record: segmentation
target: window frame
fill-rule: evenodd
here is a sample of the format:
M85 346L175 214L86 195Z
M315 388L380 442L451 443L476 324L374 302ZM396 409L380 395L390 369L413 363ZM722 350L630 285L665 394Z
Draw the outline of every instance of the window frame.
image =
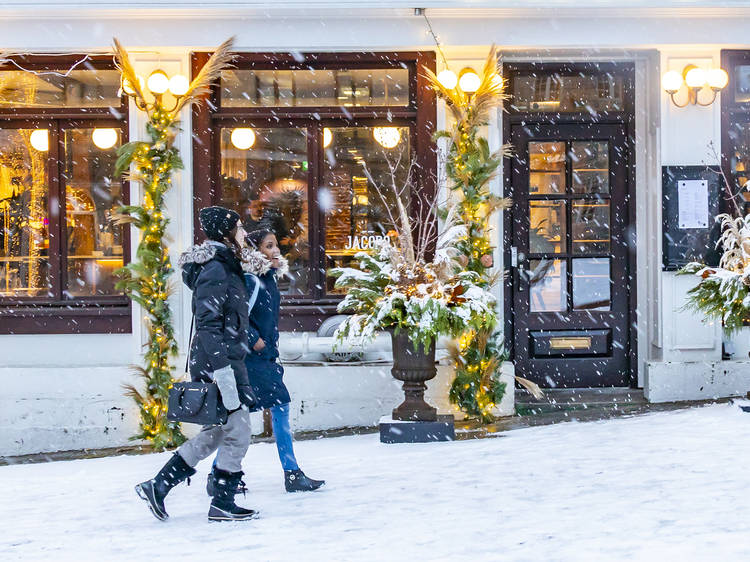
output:
M67 245L64 166L64 131L68 129L102 127L115 128L120 131L121 145L129 141L128 99L121 95L119 106L112 111L110 107L72 107L0 108L0 128L45 128L49 130L50 143L47 159L47 181L48 185L47 212L49 222L50 244L48 252L52 297L0 297L0 334L41 334L128 333L132 331L132 303L126 295L87 296L64 298L63 290L67 269ZM82 53L57 56L28 54L9 57L23 68L38 71L65 71L86 56L89 60L76 68L80 70L116 70L111 56L95 56ZM123 264L130 262L130 230L122 225ZM129 204L129 182L120 179L123 205ZM0 71L22 70L10 62L0 65Z
M431 51L412 52L348 53L306 53L293 55L289 53L238 53L233 60L233 66L240 70L297 70L407 68L409 72L409 103L405 106L346 106L345 110L339 106L267 107L221 107L218 84L212 88L208 103L193 107L194 238L197 243L203 239L198 219L199 208L219 203L221 194L218 180L221 166L220 133L222 127L298 127L308 129L308 221L310 236L310 285L313 289L310 295L295 297L282 296L281 330L316 330L326 317L336 314L336 306L343 296L326 294L323 268L325 251L325 213L318 208L315 192L322 177L322 132L325 127L403 126L409 128L412 154L418 164L416 182L428 195L436 190L437 153L432 138L436 128L437 106L436 95L421 70L423 66L435 71L435 53ZM192 76L197 75L212 53L195 51L191 56ZM416 197L412 197L411 215L418 219L420 211Z

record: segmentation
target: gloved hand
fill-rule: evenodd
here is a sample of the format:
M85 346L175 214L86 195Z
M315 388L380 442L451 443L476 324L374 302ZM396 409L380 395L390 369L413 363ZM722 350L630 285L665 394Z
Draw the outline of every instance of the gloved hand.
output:
M239 399L235 377L232 367L228 366L213 372L213 379L218 386L222 401L226 409L230 412L239 408L241 404Z

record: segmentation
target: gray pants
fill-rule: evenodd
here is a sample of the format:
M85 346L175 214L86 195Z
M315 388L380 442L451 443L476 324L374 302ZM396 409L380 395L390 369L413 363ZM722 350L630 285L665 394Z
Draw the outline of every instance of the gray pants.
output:
M192 467L218 449L215 464L217 468L229 472L240 472L242 468L241 464L251 442L250 418L249 412L243 408L230 414L225 425L218 425L204 426L198 435L184 443L178 450L179 454L188 465Z

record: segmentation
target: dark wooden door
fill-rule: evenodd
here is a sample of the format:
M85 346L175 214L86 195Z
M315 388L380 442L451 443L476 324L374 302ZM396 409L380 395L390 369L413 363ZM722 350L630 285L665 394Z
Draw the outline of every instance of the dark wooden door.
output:
M631 382L631 367L629 359L629 341L631 273L628 261L629 156L626 128L623 124L526 124L512 125L511 135L514 152L511 183L513 223L511 258L513 277L513 330L516 373L546 387L584 387L629 386Z

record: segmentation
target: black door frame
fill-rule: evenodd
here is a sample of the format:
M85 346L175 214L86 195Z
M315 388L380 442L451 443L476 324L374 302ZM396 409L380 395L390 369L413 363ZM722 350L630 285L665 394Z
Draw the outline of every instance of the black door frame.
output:
M540 112L518 112L509 107L512 102L506 102L506 111L503 115L502 132L504 142L510 142L512 126L529 123L570 124L620 124L625 126L628 157L626 166L628 191L627 216L627 268L630 281L628 300L628 348L627 352L629 367L628 379L630 388L636 388L638 379L638 319L636 315L637 307L636 215L635 120L635 64L630 62L590 63L523 63L505 62L502 69L507 85L507 90L512 96L514 76L522 72L558 72L562 73L593 72L606 72L623 76L625 98L623 111L591 113L587 112L551 114ZM503 216L503 261L506 273L503 285L504 297L504 341L511 360L515 360L514 337L515 324L513 306L515 298L515 268L511 267L511 248L513 244L514 222L512 212L505 212ZM506 197L512 196L512 176L513 156L503 158L503 190Z

